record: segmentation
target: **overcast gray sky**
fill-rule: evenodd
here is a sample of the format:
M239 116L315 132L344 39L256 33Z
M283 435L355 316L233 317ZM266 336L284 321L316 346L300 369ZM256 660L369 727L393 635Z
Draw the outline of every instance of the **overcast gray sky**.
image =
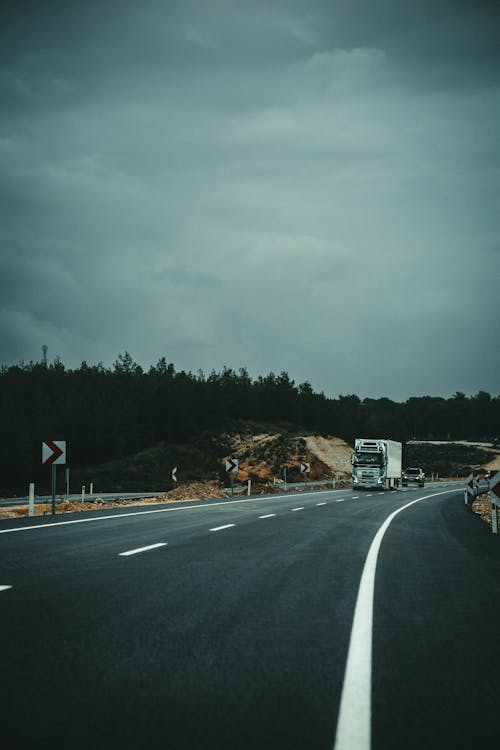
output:
M500 393L500 266L500 13L497 3L460 0L268 0L25 1L16 0L0 10L0 365L40 359L42 343L69 368L101 361L109 367L125 349L146 369L164 355L180 371L247 367L252 376L283 371L329 396L350 393L403 400L412 395L453 395L455 391Z

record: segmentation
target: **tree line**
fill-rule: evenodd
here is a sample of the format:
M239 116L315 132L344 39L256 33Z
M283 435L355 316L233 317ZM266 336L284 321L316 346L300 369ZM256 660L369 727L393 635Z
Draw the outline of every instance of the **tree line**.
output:
M206 430L216 432L227 428L232 420L287 424L291 431L299 429L340 437L352 444L355 436L384 437L405 442L410 439L455 439L498 440L500 420L500 396L495 397L483 391L471 396L458 392L451 398L429 396L413 397L402 403L386 398L360 398L353 394L331 398L313 391L309 382L297 383L285 372L272 373L252 379L245 368L237 370L226 367L220 372L213 371L209 374L179 371L163 357L146 371L126 352L119 355L112 368L84 363L77 369L67 369L59 359L47 364L31 363L0 367L0 406L2 417L2 437L0 494L25 493L28 481L46 480L47 468L41 466L41 443L45 440L67 440L68 462L73 468L82 468L125 457L162 442L185 443Z

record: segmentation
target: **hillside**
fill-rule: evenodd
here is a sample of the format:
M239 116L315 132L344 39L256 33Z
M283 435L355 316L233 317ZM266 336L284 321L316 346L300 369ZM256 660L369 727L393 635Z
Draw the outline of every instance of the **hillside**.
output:
M198 500L219 497L229 490L230 480L225 471L225 460L230 457L238 460L239 468L235 483L240 486L251 480L253 494L281 492L285 467L288 484L305 480L299 469L301 462L310 463L311 471L308 480L335 479L338 486L350 486L352 446L339 437L313 434L289 424L258 423L245 421L230 421L222 433L202 432L189 442L174 444L164 442L118 460L71 472L70 492L77 493L84 484L88 493L91 482L97 499L90 502L58 502L58 512L80 511L121 506ZM421 465L428 477L438 474L440 478L464 477L473 471L500 467L500 450L450 442L438 444L408 444L403 447L403 466ZM157 497L143 500L116 500L105 502L98 498L100 492L157 492ZM27 515L27 508L25 504L16 508L7 508L0 513L0 518ZM64 493L63 474L60 470L57 494L60 499ZM36 514L50 513L50 505L36 505ZM178 487L174 486L170 475L175 465L178 475ZM36 485L36 495L48 494L48 488ZM488 517L488 508L480 507L476 512Z
M242 483L251 480L255 491L282 481L286 467L288 481L294 482L303 480L299 469L301 461L311 463L310 480L329 479L350 480L352 446L337 436L314 434L290 424L241 421L231 421L223 432L200 432L193 440L175 444L164 442L121 459L72 472L72 489L93 483L95 492L124 491L150 491L162 493L171 492L174 488L171 476L172 468L177 467L179 489L175 492L180 495L180 487L194 483L198 491L206 483L209 496L213 496L214 486L222 488L229 483L225 470L225 460L231 456L239 461L239 469L236 481ZM444 444L405 445L403 449L403 465L420 465L428 477L438 474L441 478L466 476L470 471L489 466L500 453L473 446L448 443Z
M250 480L256 484L272 483L282 478L285 466L290 481L299 481L301 477L299 468L301 462L309 462L311 466L310 480L350 476L350 456L353 450L346 442L337 437L312 435L291 426L244 422L234 422L222 433L202 432L191 441L177 444L162 442L150 448L119 460L73 471L71 477L73 488L92 483L97 492L120 491L166 491L172 489L171 470L177 466L179 483L194 482L219 482L221 487L226 483L225 461L230 455L239 461L238 483Z

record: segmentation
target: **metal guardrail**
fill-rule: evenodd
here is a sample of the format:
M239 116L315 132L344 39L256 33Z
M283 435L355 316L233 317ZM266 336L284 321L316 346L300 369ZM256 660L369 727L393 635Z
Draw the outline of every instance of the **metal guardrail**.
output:
M491 497L492 506L491 510L492 514L492 532L498 535L498 513L497 508L500 508L500 498L496 498L492 492Z
M310 487L331 486L335 489L336 485L336 480L328 479L330 480L319 480L304 482L283 482L277 483L273 486L284 492L291 490L303 489L309 489ZM226 486L223 490L224 495L239 495L245 493L251 494L251 484L249 488L247 483L246 485L233 486L232 488Z
M475 498L490 492L492 526L492 533L498 534L498 513L497 508L500 508L500 497L492 489L493 486L497 487L498 483L498 472L492 471L488 477L480 481L471 474L467 477L464 493L464 501L467 506L471 506Z
M297 482L290 482L284 483L280 485L286 492L290 489L304 488L307 489L311 487L330 485L335 488L336 484L336 480L315 480L317 481Z
M489 492L489 484L486 480L486 482L475 482L473 487L469 490L468 484L466 485L465 492L465 504L468 505L478 496Z
M245 493L243 492L248 492L248 486L246 485L241 485L239 486L227 487L223 488L223 494L226 495L226 494L231 495L239 495Z

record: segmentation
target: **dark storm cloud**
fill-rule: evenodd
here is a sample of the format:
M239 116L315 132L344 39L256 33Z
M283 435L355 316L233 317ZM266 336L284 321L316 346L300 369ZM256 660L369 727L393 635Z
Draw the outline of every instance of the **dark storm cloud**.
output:
M71 367L83 360L110 363L126 348L144 366L163 355L187 370L247 366L252 374L284 369L332 395L342 392L403 398L411 394L498 391L498 235L500 75L499 11L493 3L336 0L332 2L158 2L17 2L3 7L0 53L0 292L0 361L38 358L44 342Z

